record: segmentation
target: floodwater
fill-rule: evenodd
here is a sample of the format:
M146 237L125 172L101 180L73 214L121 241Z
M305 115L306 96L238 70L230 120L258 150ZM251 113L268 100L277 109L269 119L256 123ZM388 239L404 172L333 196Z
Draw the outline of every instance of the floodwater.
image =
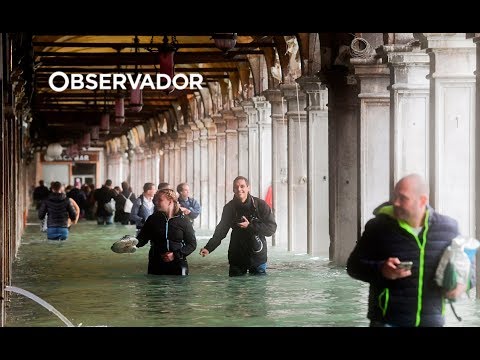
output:
M99 226L93 221L83 221L73 226L68 241L48 241L35 220L31 220L24 235L13 269L12 285L30 291L54 307L76 326L91 327L191 327L331 327L364 327L369 325L366 318L368 285L349 277L344 268L330 265L327 257L314 257L269 247L268 276L228 277L227 249L229 235L212 254L204 258L197 254L212 233L197 231L198 248L188 258L190 275L186 277L146 275L149 244L132 254L119 254L111 252L110 245L126 234L135 234L134 226ZM60 327L65 325L57 316L32 300L12 292L7 308L6 327ZM464 318L462 322L457 321L449 307L447 307L447 326L480 326L480 300L466 299L455 304L456 312Z

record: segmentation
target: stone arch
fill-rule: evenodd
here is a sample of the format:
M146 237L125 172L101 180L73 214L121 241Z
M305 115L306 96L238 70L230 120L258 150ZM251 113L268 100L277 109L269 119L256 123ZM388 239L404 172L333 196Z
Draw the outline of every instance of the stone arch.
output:
M254 96L254 89L253 78L250 67L249 62L238 62L237 65L238 73L239 73L241 97L244 101Z
M203 89L199 89L199 91L201 96L203 107L203 112L200 112L200 118L209 117L212 113L213 106L212 97L209 88L201 88Z
M240 81L239 73L236 71L229 73L229 79L231 86L231 97L232 101L237 101L241 98Z
M175 114L176 121L177 127L176 126L177 130L179 127L184 125L184 118L183 113L181 110L182 106L181 106L180 102L174 101L172 101L172 108Z
M212 106L211 112L209 115L216 113L221 109L222 105L221 100L222 102L221 95L221 91L219 83L215 81L216 82L208 82L208 88L211 96Z
M299 44L296 36L285 36L286 52L285 54L288 58L288 73L284 77L285 83L294 83L296 79L302 75L302 70Z
M247 57L249 61L253 82L254 90L254 95L259 96L263 91L268 89L268 72L266 60L264 55L248 55Z
M299 33L297 37L299 46L299 50L301 61L302 71L302 75L308 76L309 75L315 75L319 73L321 69L321 61L320 42L320 38L318 33Z

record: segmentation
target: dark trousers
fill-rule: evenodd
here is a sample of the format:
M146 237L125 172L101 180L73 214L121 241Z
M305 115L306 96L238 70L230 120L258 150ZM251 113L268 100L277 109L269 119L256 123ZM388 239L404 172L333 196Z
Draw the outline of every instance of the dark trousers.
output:
M186 259L176 259L170 262L164 262L160 259L154 259L149 261L148 270L148 274L159 275L179 275L184 276L188 275L188 264Z
M244 275L248 272L253 275L266 275L266 268L267 264L263 263L255 267L251 267L242 265L238 265L230 264L229 271L229 276L231 277L236 276L240 276Z

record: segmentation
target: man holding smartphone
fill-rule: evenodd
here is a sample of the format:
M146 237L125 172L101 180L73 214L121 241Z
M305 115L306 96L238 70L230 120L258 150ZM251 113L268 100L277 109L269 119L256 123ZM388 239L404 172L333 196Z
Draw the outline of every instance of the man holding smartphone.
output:
M392 201L381 205L374 210L375 217L367 222L363 233L347 261L347 272L353 278L370 283L369 303L367 316L371 321L370 326L443 326L445 321L442 311L444 296L449 297L449 293L443 295L440 287L433 280L436 269L444 250L459 233L456 220L436 212L428 204L429 192L428 185L419 174L411 174L399 180L395 186Z
M216 227L215 231L212 237L200 252L201 256L205 256L216 249L227 234L230 228L232 228L231 238L228 251L229 269L229 276L237 276L246 274L247 270L251 274L266 274L267 256L267 246L265 237L270 236L274 234L277 226L272 211L265 201L250 194L250 185L248 179L242 176L239 176L234 179L233 186L234 198L224 206L220 222Z

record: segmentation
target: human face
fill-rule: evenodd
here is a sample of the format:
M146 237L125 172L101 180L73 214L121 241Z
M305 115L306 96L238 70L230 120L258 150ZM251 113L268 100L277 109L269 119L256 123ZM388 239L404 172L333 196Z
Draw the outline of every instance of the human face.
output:
M184 185L181 192L179 194L182 199L187 199L189 196L189 187L188 185Z
M414 185L410 180L406 179L399 182L395 187L393 197L394 216L398 219L404 220L412 226L416 227L420 226L425 210L427 199L426 195L416 193Z
M159 198L157 207L160 211L167 212L172 208L173 204L174 203L165 196L166 195L161 195Z
M248 196L250 189L250 188L246 183L244 179L240 179L236 181L235 181L233 185L233 190L235 197L242 201L243 202L245 202Z
M153 185L151 188L144 193L144 196L150 199L154 197L156 190L155 192L155 188Z

